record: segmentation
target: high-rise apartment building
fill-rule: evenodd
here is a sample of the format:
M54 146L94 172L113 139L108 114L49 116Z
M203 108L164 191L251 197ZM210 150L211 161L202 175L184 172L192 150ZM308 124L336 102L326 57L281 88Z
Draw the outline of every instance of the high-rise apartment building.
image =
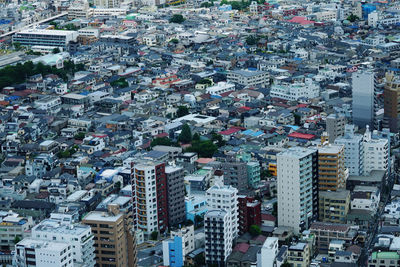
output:
M348 213L350 206L350 191L346 190L340 190L336 191L319 191L319 221L335 223L346 223L346 217Z
M168 210L167 185L165 167L165 163L150 160L139 159L135 162L132 162L131 169L133 208L134 225L136 231L141 231L148 237L153 232L164 233L168 227Z
M168 214L168 223L169 227L176 226L184 222L186 218L185 209L185 196L184 173L184 169L181 167L170 166L166 166L165 169L167 185Z
M94 241L93 235L90 227L86 225L77 223L73 223L63 218L68 218L68 215L63 217L62 214L57 214L57 216L53 216L49 219L44 220L34 227L32 229L31 238L37 240L63 242L71 246L72 256L74 264L79 264L86 267L95 266Z
M231 224L232 224L230 212L223 209L216 210L210 210L206 213L204 221L205 241L205 259L207 265L225 266L225 261L232 251L233 239L233 234Z
M224 185L217 183L208 189L206 194L207 200L208 210L217 210L221 209L226 211L228 214L232 234L232 238L236 238L238 234L238 219L239 221L238 214L238 190L231 186Z
M133 267L137 265L136 254L136 245L134 237L133 239L132 229L128 229L127 217L125 213L120 212L118 204L110 204L108 207L108 212L100 211L93 211L87 214L82 221L85 224L91 227L95 242L94 247L95 247L96 261L97 266L102 267L107 267L111 266L120 267Z
M318 176L317 157L317 150L299 147L292 147L277 154L277 182L278 204L278 222L279 226L285 226L292 227L297 234L302 232L302 230L307 229L311 222L318 213L318 195L315 200L315 194L318 194L318 186L317 184Z
M318 147L318 186L319 190L330 190L335 191L341 188L345 188L348 171L345 166L344 151L344 145L326 144Z
M361 128L365 128L367 124L371 126L370 127L374 128L374 122L375 114L377 110L376 95L376 84L375 75L373 71L369 70L360 70L353 73L352 76L352 100L353 122L356 125Z
M345 165L349 171L349 175L357 175L355 176L363 175L364 169L364 153L363 136L360 134L356 134L354 125L345 125L345 135L336 139L335 144L341 145L345 145Z
M385 78L386 76L386 83L384 89L384 119L383 121L384 127L389 128L391 133L398 133L400 129L400 78L392 73L386 73Z
M118 0L94 0L94 5L98 8L118 8L120 5L120 1Z
M326 119L326 130L329 136L329 143L334 143L334 142L336 138L344 135L344 129L346 124L346 120L345 116L337 114L330 114Z

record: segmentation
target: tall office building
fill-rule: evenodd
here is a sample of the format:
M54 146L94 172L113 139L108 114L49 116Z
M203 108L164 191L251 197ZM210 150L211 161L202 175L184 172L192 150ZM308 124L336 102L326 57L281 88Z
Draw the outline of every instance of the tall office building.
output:
M341 188L345 188L348 172L345 166L344 151L344 145L326 144L318 147L318 189L321 190L328 190L335 191Z
M363 136L360 134L356 134L354 125L345 125L345 135L336 139L335 144L341 145L345 145L345 165L349 171L349 175L363 175L364 169L364 153Z
M217 210L221 209L226 211L229 214L226 216L230 217L231 226L232 238L236 238L238 234L238 227L239 229L238 222L239 218L238 217L238 190L231 186L224 185L217 183L208 189L206 194L207 198L207 204L209 210Z
M239 195L238 198L239 207L238 211L239 215L239 222L238 220L239 228L239 234L243 234L249 231L251 225L256 225L261 226L261 203L257 200L251 197L250 197L243 195Z
M392 73L386 73L386 83L384 89L384 118L383 123L385 128L389 128L391 133L398 133L400 129L400 78Z
M165 163L149 160L139 159L135 162L132 162L131 167L131 176L133 207L134 226L136 231L142 231L148 238L152 232L164 233L168 227L168 210L167 187L165 168Z
M334 143L334 142L336 138L344 135L344 129L346 124L346 120L345 116L337 114L330 114L326 119L326 130L329 136L329 143Z
M230 213L221 208L216 210L210 210L206 213L204 221L205 241L205 258L207 266L213 265L220 266L225 266L225 261L232 251L233 239L233 234L231 225L232 223Z
M227 161L222 164L222 170L224 173L224 184L233 186L234 187L238 189L239 191L246 190L248 187L247 166L247 162L238 161L235 159L227 159Z
M186 220L185 207L185 196L184 173L184 169L181 167L170 166L166 166L165 169L167 185L168 214L169 227L176 226L182 223Z
M136 253L136 245L133 240L128 237L131 236L131 230L126 226L130 225L125 221L128 219L125 213L121 212L117 204L110 204L108 207L108 212L100 211L93 211L87 214L82 221L85 224L90 226L94 235L95 245L96 262L97 266L102 267L114 266L117 267L132 267L137 266Z
M375 114L377 110L376 95L376 84L375 75L373 71L369 70L360 70L352 74L352 103L353 119L353 123L361 128L365 128L367 124L372 128L374 128L374 122Z
M292 227L296 234L300 233L309 226L311 222L318 214L318 183L317 151L313 149L298 147L293 147L277 154L277 182L278 204L278 222L279 226L285 226ZM316 199L314 194L317 194Z

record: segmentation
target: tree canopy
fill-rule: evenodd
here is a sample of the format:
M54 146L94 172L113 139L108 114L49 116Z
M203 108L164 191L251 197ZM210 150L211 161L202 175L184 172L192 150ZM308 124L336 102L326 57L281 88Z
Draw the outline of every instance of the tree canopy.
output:
M170 18L169 22L172 23L179 23L179 24L184 22L185 20L185 18L180 14L175 14Z
M187 107L185 106L178 106L177 115L178 119L180 117L182 117L189 114L189 111Z
M179 141L186 144L191 142L192 140L192 135L191 130L188 124L184 124L182 127L181 133L178 138Z

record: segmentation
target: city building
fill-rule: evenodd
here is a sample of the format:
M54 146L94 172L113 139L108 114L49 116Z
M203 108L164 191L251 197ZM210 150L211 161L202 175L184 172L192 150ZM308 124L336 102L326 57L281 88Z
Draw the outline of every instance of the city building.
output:
M342 115L336 113L334 114L330 114L330 115L326 117L326 130L328 134L329 138L329 143L333 144L337 137L340 137L344 135L346 122L346 117Z
M239 228L239 234L243 234L249 231L250 227L250 226L255 225L261 226L261 203L253 198L242 195L238 195L238 202L239 206L238 210L239 218L238 222Z
M224 184L233 186L234 187L240 191L238 192L240 192L247 189L248 187L247 164L246 162L239 161L235 159L227 159L222 165L222 170L224 173ZM254 176L255 178L256 176L256 170L255 171ZM253 178L252 180L256 181L256 177L254 180Z
M124 221L128 219L126 215L119 210L119 206L116 204L112 204L108 206L108 212L100 211L90 211L83 219L81 222L91 227L95 242L94 247L95 247L96 263L97 266L102 267L113 265L117 267L124 267L126 266L133 267L137 265L136 252L136 242L134 237L133 230L128 228L129 224Z
M389 128L391 133L398 133L400 129L400 122L399 118L400 112L399 102L400 98L400 80L398 76L396 76L392 73L387 72L385 76L386 80L384 91L384 119L383 121L384 127Z
M191 252L195 250L195 245L194 226L192 225L180 229L172 230L171 233L171 238L163 241L163 261L164 265L173 266L183 266L186 256Z
M13 43L20 43L21 45L30 47L33 46L47 46L54 47L66 48L69 42L73 42L77 40L78 34L76 31L52 30L27 29L16 33L13 37Z
M47 219L44 220L34 227L32 229L31 238L37 240L52 241L63 242L71 246L72 256L74 264L79 264L90 267L91 266L95 266L94 242L92 232L90 227L86 225L71 222L68 218L68 216L60 216L56 214Z
M278 239L277 237L268 237L265 241L263 245L257 255L257 267L270 266L275 266L276 262L276 258L279 250Z
M346 217L349 211L350 205L350 191L346 190L339 190L335 191L319 191L319 220L324 222L339 223L346 223Z
M171 166L166 166L165 169L166 178L167 186L168 212L168 223L169 227L176 226L184 222L186 217L185 210L185 196L184 173L184 168Z
M374 72L369 70L361 70L352 73L352 95L353 123L359 127L364 128L368 125L373 128L375 127L374 120L377 109L376 98L376 80Z
M287 100L295 101L301 98L308 98L310 99L318 97L320 93L320 89L318 84L314 83L311 79L305 79L305 83L301 83L285 84L287 83L273 84L271 87L270 96Z
M238 235L239 226L238 221L239 223L238 202L238 190L232 186L228 186L220 184L221 183L217 183L208 189L206 193L208 210L217 210L221 209L226 211L229 218L229 227L231 227L232 238L236 238Z
M259 185L260 179L260 166L259 162L252 161L247 163L247 174L248 184L249 188L255 188Z
M232 223L230 212L223 209L219 209L217 210L210 210L206 213L204 221L205 241L205 260L207 265L215 264L218 266L224 266L226 260L232 251L233 242L234 236L233 230L231 225Z
M344 145L325 144L318 147L318 173L319 177L318 182L319 191L324 190L328 190L335 191L342 188L345 188L346 182L348 175L348 171L345 166L345 152Z
M389 167L389 157L390 153L389 148L389 142L387 138L380 138L377 136L373 137L372 133L370 132L369 127L367 127L364 136L364 174L369 175L371 171L376 170L382 170L388 173Z
M339 137L335 140L335 144L344 145L345 149L345 166L349 171L349 175L362 175L364 171L364 147L363 136L360 134L356 134L354 125L345 125L345 134L343 137Z
M14 259L16 266L21 267L27 267L31 266L42 267L71 267L75 266L73 260L72 245L65 242L50 241L33 239L25 239L16 244Z
M159 163L149 160L139 160L131 164L131 171L134 219L135 231L142 231L148 238L152 232L164 233L168 227L168 210L167 187L165 168L165 163Z
M1 240L0 247L1 245L1 250L5 251L9 250L13 250L15 245L15 241L22 240L22 239L30 237L30 230L33 226L33 222L32 217L23 217L12 211L0 211L0 232L4 233L4 232L8 233L1 236Z
M233 70L228 72L227 77L227 81L231 83L235 83L246 86L253 87L264 87L268 85L269 83L269 76L267 72L261 71L239 70Z
M277 175L278 213L278 222L279 226L283 226L292 227L295 233L300 233L309 227L314 216L317 216L318 211L314 212L314 205L317 205L316 209L318 209L318 196L314 200L314 193L318 194L317 189L313 184L317 177L313 177L318 170L316 167L317 155L317 151L313 149L297 147L293 147L281 152L277 155Z
M308 243L299 242L299 243L289 246L288 251L287 262L292 266L302 267L306 267L310 266L310 249Z
M120 5L120 1L118 0L95 0L94 3L95 6L99 8L110 8L110 9L114 8L118 8Z
M357 230L352 229L351 225L346 224L342 224L323 222L313 222L310 227L310 232L315 235L316 239L317 252L321 254L328 254L329 245L332 240L344 240L348 246L351 244L357 235Z

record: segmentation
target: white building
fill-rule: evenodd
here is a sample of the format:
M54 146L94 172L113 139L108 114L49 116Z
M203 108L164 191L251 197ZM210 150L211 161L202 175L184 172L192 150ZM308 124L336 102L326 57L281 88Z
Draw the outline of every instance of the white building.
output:
M194 224L190 226L184 227L180 229L175 230L171 230L170 236L173 238L176 236L178 236L182 238L182 243L183 255L184 257L195 249L194 229Z
M93 267L95 263L94 244L93 237L90 226L74 223L72 223L68 215L64 216L60 216L60 214L54 214L51 219L46 219L41 222L32 229L31 239L64 243L71 247L73 262L83 264L80 266Z
M220 95L220 94L235 90L235 84L226 82L218 82L218 83L206 89L206 93L213 95Z
M390 154L388 140L384 138L372 138L371 133L368 126L364 135L364 175L369 175L372 170L381 170L388 171L389 161L389 152Z
M216 182L213 186L208 189L206 194L207 198L207 204L209 210L215 210L222 209L228 212L230 219L232 230L232 234L233 234L232 238L236 238L238 234L238 198L237 193L238 195L238 190L232 186L224 185L218 182Z
M116 8L120 6L120 1L118 0L94 0L94 4L96 7L103 8Z
M25 238L30 237L30 230L33 226L33 222L32 217L21 217L16 213L12 211L0 211L0 233L8 233L2 235L1 240L1 245L2 249L6 248L10 250L14 249L15 242L15 238L18 237L22 239Z
M279 226L283 226L292 227L297 235L303 229L307 229L313 216L313 158L316 154L316 150L307 148L297 147L293 147L277 154L277 183L278 205L278 220Z
M35 101L34 104L35 107L40 110L44 110L48 112L49 113L56 113L60 111L62 102L60 97L58 96L48 96L44 97Z
M16 244L16 252L14 256L14 262L16 266L21 267L35 266L38 267L73 267L74 265L72 251L72 245L65 242L47 241L43 240L29 239L25 239Z
M363 175L364 169L364 149L363 136L360 134L356 134L354 125L345 125L345 132L344 136L339 137L335 139L335 144L340 144L345 146L345 165L348 169L350 175Z
M238 70L233 70L228 72L227 77L227 81L231 83L235 83L246 86L255 87L264 87L268 85L269 83L269 76L267 72L263 71Z
M300 83L286 84L285 83L273 85L271 87L270 96L279 98L287 100L297 100L300 98L308 98L310 99L318 97L320 93L320 89L318 84L314 83L311 78L307 78L304 83Z
M374 213L376 213L379 206L380 198L380 192L378 188L373 186L356 186L353 191L351 195L351 209L358 209L370 211Z
M78 34L76 31L54 30L29 29L28 29L16 33L13 37L13 43L17 42L24 46L44 46L59 47L66 48L70 41L76 41Z
M277 255L279 250L278 239L277 237L268 237L265 241L260 251L258 252L257 257L257 267L270 266L275 266L275 259Z
M230 214L221 208L217 210L209 210L205 215L204 223L205 239L205 252L206 262L207 266L215 264L219 266L224 266L226 260L232 251L233 239L233 235L232 231Z

